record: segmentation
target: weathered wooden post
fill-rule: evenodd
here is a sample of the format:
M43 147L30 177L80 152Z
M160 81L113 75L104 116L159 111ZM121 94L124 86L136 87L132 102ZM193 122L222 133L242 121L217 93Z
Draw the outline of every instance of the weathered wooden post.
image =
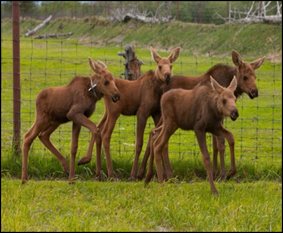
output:
M143 62L136 57L135 51L133 46L127 45L126 44L125 51L123 52L118 52L118 55L124 57L125 61L124 66L125 64L125 71L120 75L124 75L126 80L135 80L139 78L142 74L141 69L141 65L144 64Z

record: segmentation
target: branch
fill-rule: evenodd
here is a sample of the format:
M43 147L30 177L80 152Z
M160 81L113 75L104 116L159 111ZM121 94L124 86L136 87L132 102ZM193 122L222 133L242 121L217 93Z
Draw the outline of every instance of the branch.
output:
M70 33L56 34L51 34L39 35L33 38L36 39L51 38L56 38L64 36L68 36L73 34L73 32L68 32Z
M49 17L40 24L37 26L32 30L31 31L27 29L29 31L25 34L25 38L26 37L30 36L34 34L41 28L51 20L52 16L51 14Z
M260 15L256 13L260 12L259 11L259 5L254 8L255 3L253 0L251 7L244 12L239 11L235 6L233 12L230 8L229 10L229 17L225 18L220 15L216 12L217 16L226 22L239 23L244 23L246 24L263 22L265 23L282 24L282 16L280 12L282 5L277 0L277 2L276 6L271 7L267 10L267 6L269 6L271 2L269 1L268 3L262 2L262 4L261 8L262 12ZM266 15L266 13L272 10L277 7L277 11L276 15ZM235 18L236 14L238 14L238 19ZM237 33L238 34L242 29ZM263 17L262 15L263 12ZM241 16L243 15L244 17Z

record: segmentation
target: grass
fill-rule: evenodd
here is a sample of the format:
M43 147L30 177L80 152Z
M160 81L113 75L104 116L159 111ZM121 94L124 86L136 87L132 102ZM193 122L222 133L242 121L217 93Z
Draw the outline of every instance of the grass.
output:
M152 182L147 186L140 182L129 183L125 182L107 182L79 181L74 185L70 185L66 182L58 180L52 181L31 181L26 185L21 185L19 180L12 180L8 178L2 178L1 185L1 231L25 232L30 231L153 231L199 231L210 232L215 231L264 232L268 231L277 232L282 231L282 183L261 181L253 183L243 183L225 182L216 184L220 195L216 197L211 196L209 188L206 182L199 182L176 184L168 184L161 186L156 182Z
M243 25L198 25L175 22L171 24L149 25L134 23L112 25L92 17L86 21L63 19L53 21L37 34L54 33L62 22L63 28L60 33L75 31L74 35L67 38L40 40L23 37L26 27L33 28L39 23L32 20L21 21L21 138L32 125L35 115L35 99L39 91L46 87L66 85L75 75L89 76L92 72L88 64L88 57L105 62L111 72L117 77L124 71L124 59L116 54L125 50L125 44L130 43L135 46L137 57L146 63L141 67L143 72L156 68L149 51L149 45L153 46L161 56L168 56L174 47L181 46L181 53L173 68L173 74L196 75L204 74L213 64L220 63L232 65L231 50L235 49L240 53L244 61L252 61L263 56L267 56L261 68L256 71L259 97L251 101L246 94L236 101L240 116L235 123L228 119L224 123L226 128L234 134L236 142L235 147L237 175L227 182L215 182L220 197L212 197L194 133L178 130L170 139L169 149L172 166L179 183L160 186L156 181L145 187L143 182L125 182L130 175L134 154L136 117L119 116L111 140L111 156L115 174L120 178L119 182L107 182L105 156L101 156L105 182L94 182L95 166L95 147L91 163L83 166L76 166L76 185L68 186L67 177L57 159L36 139L32 145L28 162L28 172L30 181L25 186L20 184L22 161L12 150L13 128L13 77L11 22L7 20L1 20L1 231L282 231L282 60L277 62L278 54L282 53L282 26L255 24L243 28ZM66 123L51 135L51 140L69 161L71 132L71 123ZM77 160L84 156L87 150L90 138L88 130L82 128L79 140ZM104 113L103 101L99 101L95 113L89 118L97 124ZM154 126L152 119L148 119L144 137L143 155L149 132ZM226 169L230 167L229 152L226 148ZM211 154L211 137L208 133L207 140L208 148Z

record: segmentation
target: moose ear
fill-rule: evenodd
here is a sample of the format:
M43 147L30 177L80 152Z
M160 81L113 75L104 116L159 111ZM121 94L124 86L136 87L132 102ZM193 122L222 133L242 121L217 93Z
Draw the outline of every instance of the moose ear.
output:
M218 93L220 94L222 92L223 88L221 85L219 85L217 81L211 76L210 77L211 85L214 90Z
M101 68L102 69L107 68L107 67L102 61L98 60L97 63Z
M158 62L162 59L152 47L150 47L152 59L156 61L156 63L160 63Z
M89 62L90 66L95 73L100 73L101 69L100 65L97 64L99 63L96 63L90 56L89 58Z
M256 60L250 63L250 64L254 70L259 69L260 68L262 64L265 59L265 57L263 57L261 58Z
M173 50L168 58L172 64L176 59L177 61L177 59L179 56L180 51L180 47L178 47Z
M228 88L233 92L236 90L237 86L237 80L235 74Z
M237 51L233 50L232 51L232 59L234 64L238 67L240 67L242 63L242 60L240 55Z

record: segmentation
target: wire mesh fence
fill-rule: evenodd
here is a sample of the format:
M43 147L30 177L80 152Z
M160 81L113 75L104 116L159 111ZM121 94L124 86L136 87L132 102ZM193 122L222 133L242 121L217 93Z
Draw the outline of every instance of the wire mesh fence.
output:
M174 47L181 46L180 56L173 66L173 73L177 74L195 76L203 74L211 67L219 62L232 66L231 53L233 49L239 51L243 59L251 62L258 58L267 57L262 67L254 72L258 77L256 81L259 91L259 97L251 101L246 94L238 99L237 104L240 116L235 123L228 119L224 122L226 128L234 134L236 142L235 146L237 159L242 161L249 160L277 163L282 160L282 30L279 34L277 25L272 30L277 37L270 35L269 39L280 43L269 43L263 48L261 39L259 35L264 33L264 27L259 24L246 29L244 25L223 25L222 34L215 37L219 29L214 25L207 27L197 23L192 30L187 24L177 24L176 21L159 24L132 22L128 23L110 22L104 19L99 19L92 15L110 16L111 8L118 7L126 3L121 2L116 6L112 3L102 2L98 5L92 2L68 9L64 9L64 2L59 2L58 9L49 8L47 4L43 11L21 12L20 62L21 120L21 142L25 133L31 126L35 118L35 100L38 93L43 89L49 87L67 85L76 75L87 76L93 74L88 64L88 57L98 60L102 60L115 77L120 77L124 70L124 60L118 53L124 51L126 44L132 44L135 48L137 57L145 63L142 67L142 72L156 69L156 64L151 58L149 46L153 46L161 55L168 56ZM11 152L13 133L13 84L12 26L12 22L7 19L2 19L1 34L1 152L7 153ZM127 156L131 162L135 153L136 116L121 116L117 120L111 139L111 151L114 160ZM179 130L170 138L169 152L177 159L181 160L189 156L200 157L200 152L193 132ZM55 146L65 155L70 155L71 123L66 123L58 128L52 135L51 139ZM254 30L253 42L246 45L245 40L235 46L235 42L230 40L230 31L246 33L246 30ZM91 134L83 127L79 140L78 158L84 156L87 150ZM34 36L25 37L26 28L32 29L49 16L51 13L54 18ZM103 116L104 110L104 103L100 100L94 114L89 118L97 124ZM31 150L41 154L50 154L39 140L35 140ZM74 34L66 37L35 39L35 36L73 32ZM145 131L143 153L145 148L150 130L154 128L153 120L149 117ZM162 38L176 28L183 33L176 35L181 40ZM171 5L171 11L180 18L185 18L177 8L176 2ZM211 135L207 134L208 147L211 153ZM142 9L142 2L132 2ZM185 37L189 30L191 38ZM6 17L10 17L9 12L5 11ZM139 33L145 33L143 38ZM152 2L157 5L162 3ZM203 53L204 48L209 48ZM228 149L225 154L230 154Z

